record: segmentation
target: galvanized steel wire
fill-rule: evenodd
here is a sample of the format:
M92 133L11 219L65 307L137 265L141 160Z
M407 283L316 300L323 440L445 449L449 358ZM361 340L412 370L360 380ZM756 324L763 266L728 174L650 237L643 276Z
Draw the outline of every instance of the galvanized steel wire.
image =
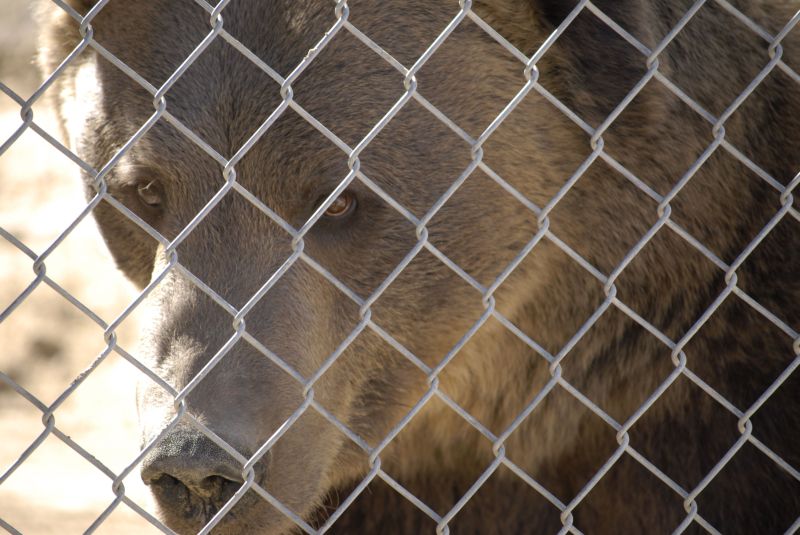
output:
M800 11L774 36L725 0L697 0L662 40L651 50L590 1L582 0L530 58L522 53L472 10L472 0L453 1L453 17L412 66L407 67L351 23L348 1L338 0L330 6L336 21L287 77L283 77L224 29L225 0L214 6L202 0L195 0L209 15L208 33L160 88L152 85L94 39L93 20L109 0L101 0L83 17L61 0L53 0L54 9L63 9L76 21L82 38L71 53L27 100L0 82L0 90L19 105L22 124L0 147L0 156L27 130L34 132L94 178L95 194L80 213L43 252L36 252L0 226L0 236L30 258L34 276L30 283L0 315L0 323L11 315L36 287L46 284L103 329L106 347L89 367L49 406L1 371L0 379L41 412L43 429L34 442L0 476L0 485L51 435L57 437L109 478L115 498L87 530L95 530L122 502L165 533L172 531L126 495L123 482L151 448L184 417L242 465L243 485L199 533L208 533L248 490L253 490L307 533L325 533L373 479L380 478L437 523L436 533L447 534L449 523L500 465L507 468L559 510L563 533L581 533L573 523L573 511L623 455L635 460L672 490L683 503L687 516L674 532L679 534L693 524L712 534L719 531L704 518L696 499L744 445L749 443L799 482L800 472L754 436L752 418L771 395L800 367L800 334L737 285L737 269L783 218L800 219L793 193L800 182L800 173L786 187L747 157L726 138L725 123L772 71L779 70L800 84L800 75L783 61L782 39L800 22ZM152 95L153 114L101 169L94 169L40 126L35 120L33 106L74 59L87 48L93 49ZM114 321L108 324L47 274L47 258L101 201L107 201L161 244L164 267ZM125 359L174 398L175 417L120 473L114 473L57 427L57 410L112 351ZM158 121L168 122L219 164L223 185L196 216L170 241L108 193L105 177L136 142ZM179 392L118 344L115 330L170 271L177 271L231 315L230 337L204 368ZM225 158L170 112L168 91L212 42L222 39L280 85L281 102L231 158ZM239 340L249 344L301 384L304 401L252 457L246 458L186 411L185 399ZM316 411L366 453L370 468L364 478L317 530L255 482L254 465L306 411ZM414 225L417 243L371 295L363 299L312 258L305 249L304 236L343 190L358 180ZM237 182L237 164L285 111L290 108L341 150L349 170L329 196L299 229L292 226ZM240 194L291 236L291 254L245 305L237 309L181 264L177 248L225 196ZM381 452L434 396L446 404L491 443L495 459L448 512L441 516L382 469ZM315 399L315 384L360 333L367 329L385 341L427 375L427 391L380 443L373 447L337 419ZM306 378L247 331L247 314L295 263L303 263L324 277L359 307L359 323L313 375ZM615 431L618 447L569 503L564 503L506 456L505 441L556 386L562 387ZM418 218L363 172L359 155L411 99L417 102L470 146L471 161L424 216ZM484 312L433 369L373 321L371 307L420 252L426 250L481 295ZM611 307L625 314L669 349L674 369L627 421L617 421L566 380L562 368L569 353ZM496 320L549 364L550 378L545 386L500 435L492 433L438 387L441 372L489 318ZM361 140L352 148L294 100L293 84L331 41L342 31L352 35L403 75L401 96ZM647 72L597 128L592 127L539 83L538 62L579 14L590 12L638 51ZM793 341L794 360L750 407L737 407L694 373L683 349L729 296L739 298ZM520 62L520 90L476 139L418 92L416 74L464 20L469 19ZM659 70L659 56L704 5L712 3L730 13L767 44L764 68L719 117L706 110ZM695 488L683 488L632 446L628 431L680 376L695 384L738 419L739 438ZM586 133L590 155L545 206L536 206L483 160L483 145L529 92L540 94ZM429 241L428 223L477 168L507 192L520 209L532 212L539 229L490 285L482 285ZM525 334L496 308L494 293L537 245L544 241L554 245L603 285L605 300L555 355ZM603 136L645 85L654 81L661 84L707 122L712 142L667 194L661 196L606 151ZM692 179L713 152L724 150L781 194L773 217L731 263L726 263L672 218L671 202ZM626 305L618 296L616 281L642 249L658 232L673 232L715 265L724 275L725 287L681 339L673 340ZM592 164L599 158L656 203L656 221L609 274L602 272L552 232L549 215ZM15 527L0 519L3 528L17 534ZM800 530L800 517L788 531Z

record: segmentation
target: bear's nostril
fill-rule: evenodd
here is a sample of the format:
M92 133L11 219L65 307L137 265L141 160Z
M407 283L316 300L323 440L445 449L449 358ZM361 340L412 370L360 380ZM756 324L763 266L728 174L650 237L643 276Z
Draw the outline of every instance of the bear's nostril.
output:
M182 511L185 516L193 516L193 511L190 505L192 501L191 494L189 490L181 481L174 477L166 474L161 474L147 479L143 478L145 482L151 489L153 495L163 503L168 504L177 511Z
M206 501L223 503L230 499L240 487L242 483L216 475L197 480L190 478L182 478L163 473L152 475L144 482L161 495L169 495L174 499L183 500L189 498L189 493Z
M163 493L168 493L177 497L186 497L177 495L182 494L186 494L189 490L181 481L174 477L166 474L161 474L149 480L145 480L145 483L149 486L153 487L153 489Z
M182 482L191 492L203 499L213 501L227 501L236 491L240 487L241 483L215 475L203 479L197 482Z

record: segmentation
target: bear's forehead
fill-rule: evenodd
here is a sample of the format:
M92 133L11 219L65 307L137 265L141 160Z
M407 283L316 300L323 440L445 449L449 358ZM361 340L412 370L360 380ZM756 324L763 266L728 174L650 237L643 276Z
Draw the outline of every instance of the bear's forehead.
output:
M349 150L355 148L404 93L403 75L345 31L339 33L302 73L292 80L291 91L281 84L336 21L334 3L326 0L303 2L237 0L224 9L224 30L233 37L219 36L205 42L212 31L207 11L191 2L164 2L153 0L136 5L119 0L112 0L95 21L97 39L156 88L168 86L163 93L170 121L163 117L132 151L133 163L155 166L169 180L182 182L186 191L202 190L205 197L223 185L222 170L225 162L233 158L237 181L259 198L269 200L272 207L294 198L317 198L320 192L330 191L348 175ZM416 104L412 101L361 154L362 171L379 183L391 183L393 192L410 189L417 179L438 180L432 173L415 171L422 154L435 153L439 159L452 154L457 163L440 175L451 181L465 167L469 148L453 133L433 133L428 116L410 111ZM104 66L109 91L120 94L117 114L121 137L129 136L155 112L152 96L111 63ZM401 132L424 132L425 143L419 135L408 137ZM137 36L137 27L149 28L146 35ZM171 78L181 64L187 66L177 77ZM197 57L185 64L200 47Z

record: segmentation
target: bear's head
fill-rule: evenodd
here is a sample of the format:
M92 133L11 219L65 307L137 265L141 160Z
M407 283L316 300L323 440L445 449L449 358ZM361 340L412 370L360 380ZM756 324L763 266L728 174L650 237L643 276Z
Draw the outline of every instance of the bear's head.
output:
M100 173L84 176L99 227L121 270L142 289L149 316L139 356L152 372L138 390L144 447L153 444L144 459L143 478L151 485L166 523L178 532L197 531L209 521L246 482L255 484L218 526L222 533L280 532L293 526L285 511L307 519L329 493L392 461L391 449L413 413L417 421L436 414L428 405L431 389L447 374L453 392L480 389L483 368L500 365L504 347L491 342L499 317L515 320L541 290L570 271L546 247L529 259L526 255L548 230L531 203L543 208L592 150L583 131L532 87L558 55L547 55L534 70L512 53L504 40L530 55L569 11L550 2L501 1L475 2L470 13L457 2L236 0L218 14L202 2L112 0L96 11L94 2L71 2L77 12L96 15L82 27L65 12L50 13L55 29L43 38L42 61L49 72L75 47L80 48L55 85L61 114L72 149ZM583 214L564 232L574 238L591 233L590 198L565 199L563 213ZM458 440L432 425L410 440ZM631 84L606 87L608 102L617 102ZM457 364L467 353L486 360L469 369ZM558 97L594 103L600 97L571 95L562 88ZM555 67L550 71L556 88L566 73ZM484 20L503 35L497 39L478 23ZM495 381L486 390L502 397L504 388Z

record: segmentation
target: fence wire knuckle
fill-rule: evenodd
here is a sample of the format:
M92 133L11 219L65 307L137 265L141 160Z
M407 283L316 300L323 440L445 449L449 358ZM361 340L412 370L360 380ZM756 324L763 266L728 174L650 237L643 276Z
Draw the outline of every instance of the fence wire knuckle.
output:
M471 0L452 0L452 17L410 66L405 65L354 23L347 0L330 1L331 24L285 77L234 36L224 20L231 0L192 2L209 17L201 39L158 88L96 40L93 24L110 0L99 0L83 16L62 0L51 0L52 7L74 20L79 38L69 53L27 99L0 82L0 90L19 107L20 124L0 146L0 157L28 131L65 156L92 180L93 196L42 252L37 252L1 226L0 239L30 260L33 273L29 284L0 313L1 324L43 283L101 329L106 348L48 405L0 369L0 382L41 414L43 428L0 476L0 486L13 475L48 438L59 440L110 480L109 504L85 530L96 531L122 503L159 531L173 531L126 494L125 479L178 424L191 426L241 465L241 484L198 533L210 533L248 493L269 504L305 533L326 533L373 481L381 481L434 523L437 535L448 534L457 516L501 467L550 504L562 524L559 533L581 533L574 516L586 498L623 458L635 462L669 489L686 514L672 533L700 529L712 534L720 531L703 517L702 494L745 445L753 447L788 476L800 482L800 471L756 436L755 415L800 367L800 334L778 312L761 304L750 289L740 284L740 268L784 220L800 221L796 200L800 172L785 185L735 146L725 125L771 74L777 71L800 85L800 75L785 61L785 37L800 23L800 10L774 36L726 0L696 0L651 49L590 0L579 1L530 56L522 51L475 11ZM101 167L95 168L41 127L33 106L88 51L94 51L153 99L147 118ZM103 202L159 244L160 268L119 314L108 323L47 273L48 260L81 223ZM120 472L112 471L60 429L59 409L113 352L171 399L173 414ZM157 123L165 123L218 166L219 181L210 200L170 239L111 194L106 178ZM173 387L155 370L119 344L118 329L167 277L178 277L229 315L230 329L224 342L180 390ZM176 115L170 92L214 43L225 43L273 81L281 101L227 158ZM306 413L321 417L367 457L368 470L321 524L316 527L266 489L255 467ZM244 455L187 408L187 400L239 344L249 347L292 379L301 395L291 413L251 456ZM289 109L339 150L347 172L307 219L295 226L238 181L243 159ZM289 240L291 252L239 307L232 303L183 263L179 248L224 199L242 199L266 217ZM415 242L369 295L360 295L313 255L308 234L344 191L355 184L368 190L414 228ZM398 73L396 100L352 147L294 98L302 76L338 35L349 34ZM470 161L420 217L390 194L362 165L362 154L411 101L463 142ZM480 474L448 511L437 511L390 473L384 452L423 410L436 402L481 436L492 456ZM615 439L614 449L570 500L563 500L510 458L507 442L557 389L605 423ZM349 427L320 398L319 382L365 332L391 347L425 377L424 390L384 436L371 442ZM776 328L790 341L794 358L747 407L739 407L693 371L690 343L727 301L736 299ZM480 298L480 313L436 363L426 362L381 326L375 304L422 253L429 254ZM307 268L324 279L357 309L357 322L312 372L307 374L256 336L249 315L292 270ZM758 73L718 116L705 108L668 76L662 54L708 5L715 5L766 43ZM640 55L644 72L607 115L592 124L550 91L538 65L579 16L592 16ZM679 379L689 383L736 419L736 439L693 488L684 488L638 449L632 429ZM473 25L519 64L513 96L475 138L427 98L421 70L463 23ZM483 149L529 94L540 97L585 133L589 153L540 207L492 167ZM557 351L550 351L502 313L495 294L544 243L556 249L600 285L603 299ZM703 150L662 195L608 152L609 134L630 104L649 86L656 84L687 106L709 129ZM676 200L714 155L721 153L741 164L778 195L773 215L728 263L676 219ZM546 372L544 383L504 427L493 431L443 389L443 373L490 320L527 349ZM531 218L533 229L520 249L484 285L431 240L431 222L475 174L482 174L504 191L508 201ZM617 420L567 375L576 349L600 320L610 313L621 313L668 353L670 367L654 379L654 386L633 411ZM612 269L603 270L559 237L553 214L597 162L602 162L653 203L653 220ZM620 280L656 237L669 233L713 266L725 283L685 331L672 337L625 303ZM0 527L16 534L20 532L0 517ZM800 531L800 517L786 531Z

